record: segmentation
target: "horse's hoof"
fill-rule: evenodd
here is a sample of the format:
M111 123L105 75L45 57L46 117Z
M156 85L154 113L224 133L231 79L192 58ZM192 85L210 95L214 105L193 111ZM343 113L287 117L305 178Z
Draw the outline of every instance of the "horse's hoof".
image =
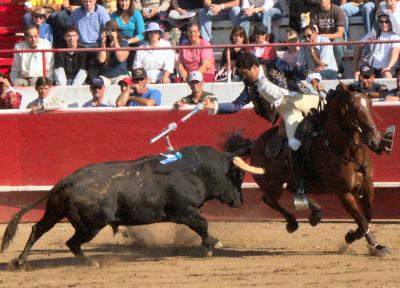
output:
M320 223L322 218L320 214L315 214L313 213L309 218L309 222L311 226L315 226L314 227Z
M387 256L391 254L390 250L386 247L382 245L378 244L374 246L369 246L371 253L374 256L383 256L381 257Z
M224 248L223 247L223 243L219 241L217 242L212 246L216 249Z
M204 256L209 258L213 256L213 250L211 249L205 249L204 253L205 252Z
M293 221L295 222L289 222L286 224L286 228L289 233L291 233L295 232L298 228L299 226L297 221Z

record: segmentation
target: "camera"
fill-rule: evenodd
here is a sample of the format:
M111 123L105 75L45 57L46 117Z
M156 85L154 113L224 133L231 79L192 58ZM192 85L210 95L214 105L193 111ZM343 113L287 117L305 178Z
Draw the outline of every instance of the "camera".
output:
M112 31L111 30L107 30L106 33L107 38L108 37L112 37Z

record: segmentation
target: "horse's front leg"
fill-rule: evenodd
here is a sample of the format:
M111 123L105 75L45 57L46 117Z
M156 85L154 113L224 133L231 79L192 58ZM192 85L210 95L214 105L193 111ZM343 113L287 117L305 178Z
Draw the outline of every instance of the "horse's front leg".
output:
M356 240L360 239L365 236L368 230L368 226L369 222L368 221L361 210L353 194L349 192L339 196L342 204L345 209L354 219L358 226L357 230L351 230L346 234L345 239L346 243L350 244Z

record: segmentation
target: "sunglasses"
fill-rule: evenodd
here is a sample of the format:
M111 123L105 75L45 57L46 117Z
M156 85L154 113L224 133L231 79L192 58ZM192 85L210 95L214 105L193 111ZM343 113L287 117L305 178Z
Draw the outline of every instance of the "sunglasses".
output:
M92 86L91 89L94 90L101 90L103 86L98 87L100 86Z
M303 39L311 39L312 35L313 34L305 34L307 35L303 35Z
M145 80L145 78L136 78L132 80L135 82L140 82Z
M45 16L43 15L33 15L32 18L35 18L40 19L41 18L45 18Z
M361 75L363 79L366 79L367 80L371 78L373 76L371 75Z
M390 20L380 20L379 23L382 24L391 24Z

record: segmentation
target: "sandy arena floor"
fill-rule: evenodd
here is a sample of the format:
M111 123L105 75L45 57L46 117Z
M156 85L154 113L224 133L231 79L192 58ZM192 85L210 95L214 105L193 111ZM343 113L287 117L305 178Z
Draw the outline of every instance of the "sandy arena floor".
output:
M31 224L21 224L17 235L7 251L0 255L0 287L12 288L17 287L105 287L109 288L134 287L213 287L335 287L400 287L400 224L373 224L373 230L378 240L391 249L392 254L387 257L371 256L364 240L351 245L345 252L341 253L344 243L344 235L350 229L356 227L351 223L323 223L314 228L302 222L298 231L293 234L286 233L284 222L251 223L213 222L210 226L210 232L224 244L224 248L217 250L212 258L203 257L204 253L198 246L200 242L197 236L185 227L172 224L158 224L145 227L131 228L125 231L129 236L124 236L120 233L113 238L111 228L107 227L91 242L83 246L87 254L100 262L101 268L85 267L80 265L64 244L74 231L68 223L59 224L37 242L28 260L29 269L21 271L7 271L7 262L16 257L22 249L30 231ZM2 236L6 226L0 225L0 233Z

